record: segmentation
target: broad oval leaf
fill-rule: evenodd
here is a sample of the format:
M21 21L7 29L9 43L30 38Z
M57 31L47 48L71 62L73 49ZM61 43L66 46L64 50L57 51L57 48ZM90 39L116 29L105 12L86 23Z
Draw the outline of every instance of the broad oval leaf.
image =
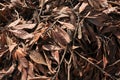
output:
M57 30L53 31L52 30L52 35L55 41L59 43L63 46L65 46L69 43L70 43L71 40L70 37L67 32L66 32L62 29L58 27L57 26Z
M45 60L41 54L36 51L30 51L30 54L29 55L32 61L33 60L35 63L47 65Z

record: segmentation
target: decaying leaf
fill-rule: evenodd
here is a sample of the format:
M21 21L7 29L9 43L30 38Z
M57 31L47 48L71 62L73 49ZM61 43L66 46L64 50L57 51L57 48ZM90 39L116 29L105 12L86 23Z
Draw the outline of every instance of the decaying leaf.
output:
M83 10L84 12L84 10L88 4L88 3L83 2L81 6L79 8L79 12L80 14Z
M52 78L44 76L40 76L38 77L34 77L28 80L50 80Z
M21 30L22 29L32 29L37 25L35 24L21 24L17 25L12 27L12 28Z
M52 31L52 35L55 40L64 46L65 45L69 43L70 43L71 40L67 32L65 32L62 28L56 27L58 28L54 31Z
M13 40L7 36L7 38L6 38L9 49L10 52L12 52L17 45L14 41L13 43Z
M107 58L103 55L103 68L105 68L108 63L108 62Z
M91 80L89 79L96 80L119 80L120 78L120 20L120 0L0 0L0 80Z
M63 48L58 47L60 46L50 45L44 45L41 47L45 50L50 51L61 50Z
M36 63L40 64L47 65L45 60L41 54L39 52L35 51L30 51L30 54L29 55L31 59L32 60Z
M33 38L33 34L29 34L29 33L23 30L10 30L10 32L11 32L17 37L23 39L28 39Z
M66 27L66 28L71 30L75 30L74 24L73 26L71 23L68 23L59 21L59 23Z
M59 51L52 51L51 53L55 60L59 63L60 56L59 55Z
M14 21L7 26L9 27L13 27L20 23L21 19L18 19Z

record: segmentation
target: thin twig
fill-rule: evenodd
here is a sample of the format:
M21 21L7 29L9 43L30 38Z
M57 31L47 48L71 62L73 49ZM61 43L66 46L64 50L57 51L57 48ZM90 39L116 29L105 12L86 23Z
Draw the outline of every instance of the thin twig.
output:
M52 79L53 80L55 80L56 76L58 75L60 68L61 65L65 56L67 50L67 46L66 49L65 49L60 62L57 68L56 67L57 70L55 74Z
M81 54L76 51L74 52L80 57L94 66L98 69L104 74L110 77L111 79L116 80L118 78L114 77L105 71L97 65L89 60L85 57L81 55Z

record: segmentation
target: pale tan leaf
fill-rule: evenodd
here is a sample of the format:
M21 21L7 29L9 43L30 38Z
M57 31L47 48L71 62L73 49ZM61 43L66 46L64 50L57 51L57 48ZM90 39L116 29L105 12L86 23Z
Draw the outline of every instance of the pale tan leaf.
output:
M51 65L52 63L50 59L49 59L45 53L44 54L47 65L48 68L51 73L54 74L56 71L54 69L53 70Z
M59 60L60 56L59 55L59 51L52 51L51 53L54 58L58 63L59 65Z
M13 27L20 23L21 19L18 19L14 21L7 26L9 27Z
M120 32L115 32L115 36L119 39L120 39Z
M19 62L23 67L24 68L28 68L28 61L25 57L26 55L22 48L18 48L15 52L15 56L17 56L15 58L19 60Z
M34 35L27 32L23 30L8 30L11 32L17 37L23 39L28 39L33 38Z
M70 11L72 10L68 7L64 7L60 10L59 14L60 14L64 13L65 14L69 12Z
M14 41L13 43L13 40L9 37L7 35L6 39L9 49L10 52L12 52L17 45Z
M81 46L74 46L73 44L72 48L73 50L79 48Z
M83 27L79 26L78 29L78 39L81 39L82 37L82 32L81 28Z
M60 14L59 16L55 17L55 19L66 18L64 17L69 17L69 15L65 14Z
M47 65L45 60L41 54L36 51L30 51L30 54L29 55L32 61L33 60L35 63Z
M29 79L35 77L34 72L34 66L30 61L29 64L28 73Z
M60 46L50 45L44 45L41 47L45 50L50 51L57 50L61 50L63 48L58 47Z
M12 65L6 72L7 75L11 74L15 69L16 65L17 64L12 64Z
M109 8L103 11L103 13L108 14L112 12L117 11L116 7L113 7Z
M32 29L37 25L35 24L20 24L15 26L14 26L11 28L18 29Z
M88 3L83 2L81 6L79 8L79 13L80 13L85 10L85 9L88 5Z
M38 40L45 31L47 28L45 27L40 30L34 32L34 34L33 38L30 43L31 44L37 42Z
M24 57L19 57L19 61L21 65L25 68L28 68L28 60Z
M64 25L67 29L74 30L75 30L75 26L73 24L64 22L58 21L60 24Z
M99 0L100 5L104 8L104 7L108 7L108 3L107 0Z
M21 80L27 80L27 72L25 68L24 69L23 67L22 72Z
M23 67L22 64L19 64L18 67L17 67L20 72L22 72Z
M42 76L38 76L40 77L34 77L28 80L51 80L50 77Z
M108 63L108 62L107 58L103 55L103 68L105 68Z

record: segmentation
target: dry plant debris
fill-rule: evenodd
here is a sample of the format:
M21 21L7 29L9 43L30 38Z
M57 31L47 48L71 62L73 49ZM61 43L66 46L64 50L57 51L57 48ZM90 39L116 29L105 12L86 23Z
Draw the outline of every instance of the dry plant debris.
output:
M0 80L120 80L120 0L0 0Z

